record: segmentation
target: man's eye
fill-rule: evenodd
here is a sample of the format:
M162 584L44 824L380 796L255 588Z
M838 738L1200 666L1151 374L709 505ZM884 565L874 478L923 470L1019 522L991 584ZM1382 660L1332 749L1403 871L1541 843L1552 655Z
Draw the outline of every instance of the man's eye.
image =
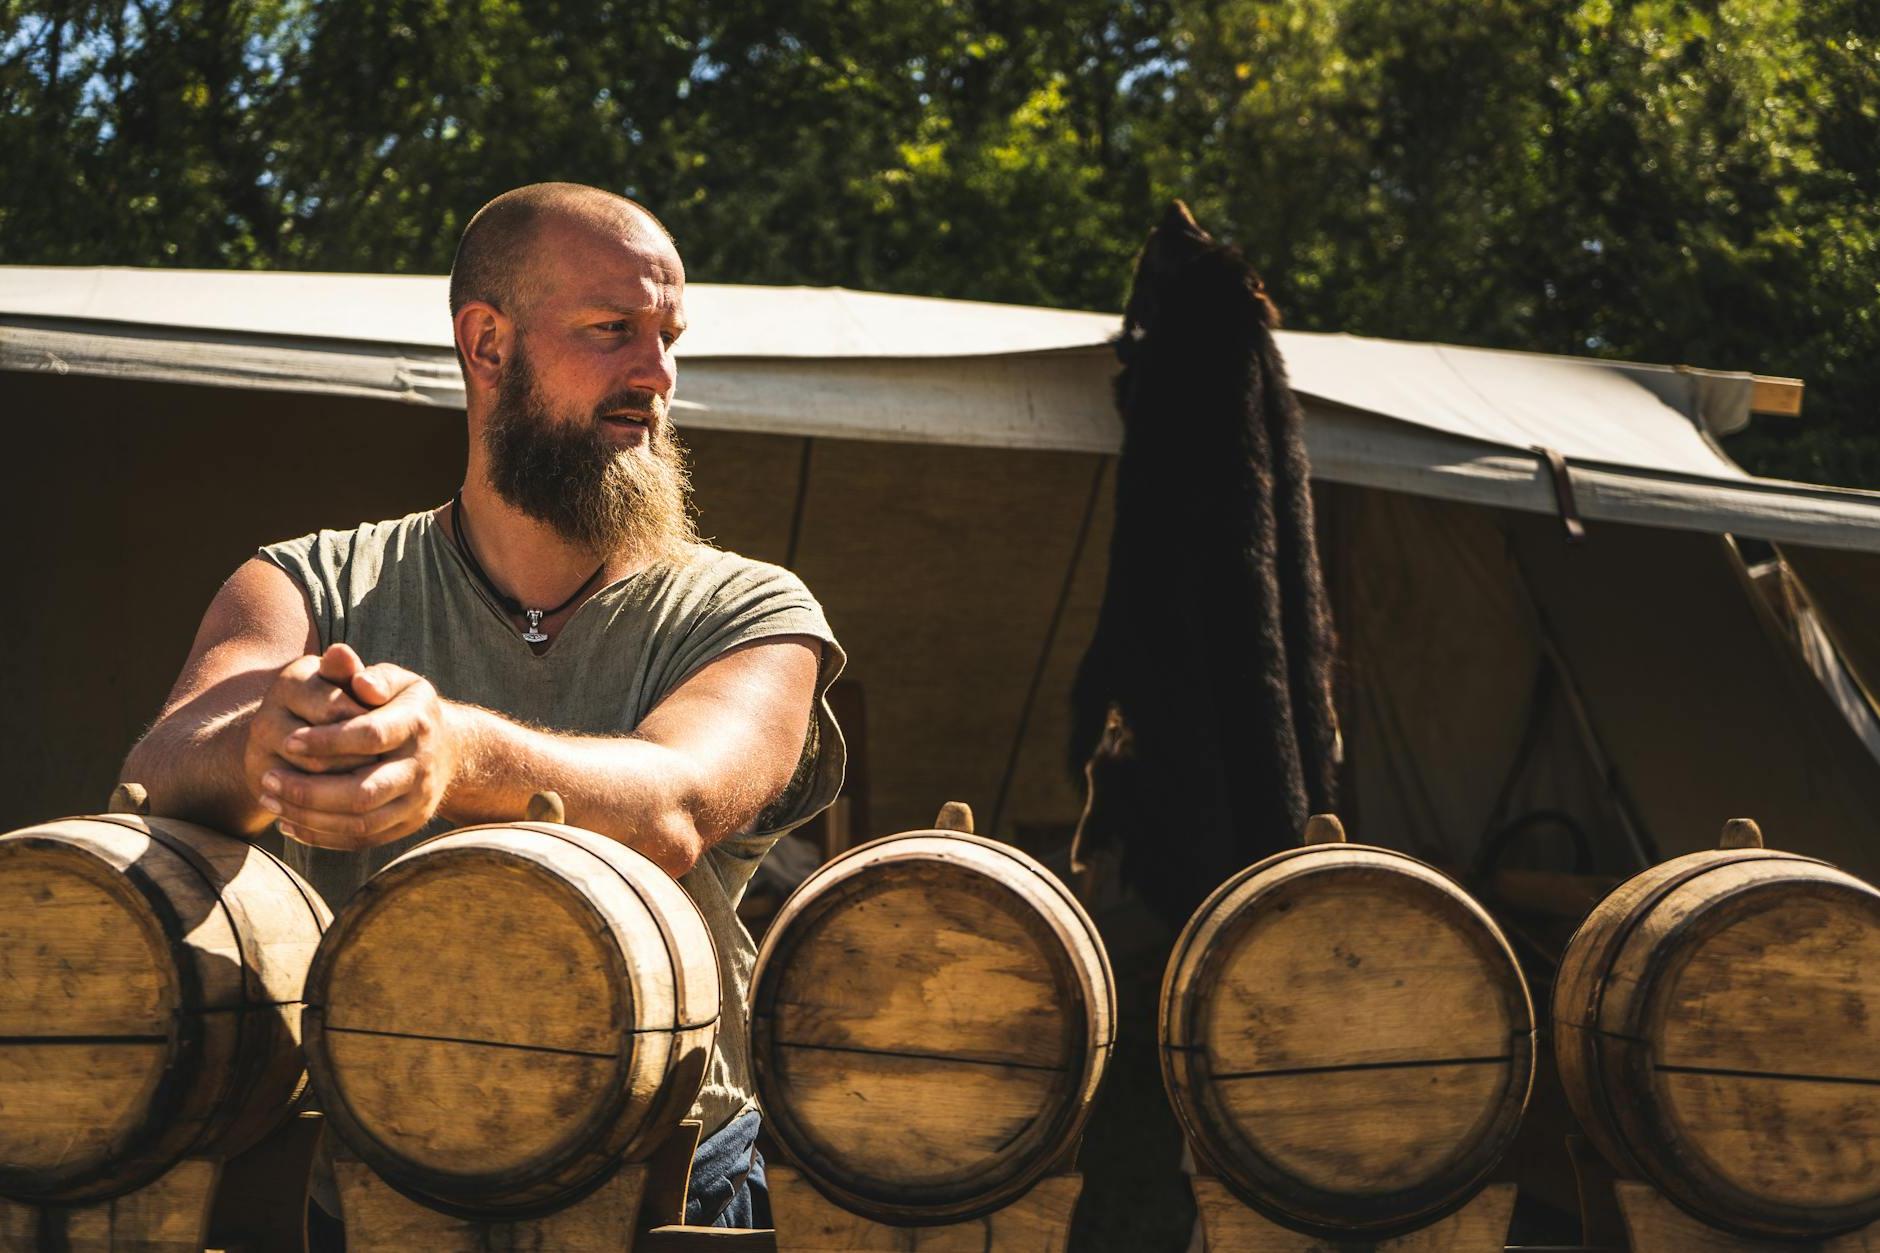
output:
M597 329L610 332L625 332L628 324L624 321L612 321L598 324Z

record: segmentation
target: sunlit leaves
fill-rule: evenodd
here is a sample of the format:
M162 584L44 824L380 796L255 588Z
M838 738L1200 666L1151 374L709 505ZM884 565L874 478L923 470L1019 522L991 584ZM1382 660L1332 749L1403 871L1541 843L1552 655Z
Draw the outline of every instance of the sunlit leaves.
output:
M0 0L0 261L443 272L464 219L490 194L537 178L587 181L647 200L677 234L693 276L717 281L834 284L961 297L1116 309L1136 245L1168 196L1186 197L1206 224L1246 246L1293 326L1763 370L1807 378L1809 418L1786 427L1766 423L1741 451L1769 470L1880 485L1880 11L1869 0L136 0Z

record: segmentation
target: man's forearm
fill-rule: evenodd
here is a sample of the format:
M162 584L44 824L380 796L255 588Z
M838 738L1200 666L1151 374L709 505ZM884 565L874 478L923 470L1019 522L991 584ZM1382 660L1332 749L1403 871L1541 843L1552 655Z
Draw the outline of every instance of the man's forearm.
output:
M147 789L151 813L197 822L232 835L251 836L263 830L272 819L248 791L242 767L249 722L260 702L256 699L210 716L192 713L192 702L168 711L130 751L120 773L120 781L139 783Z
M708 846L748 821L749 815L712 811L685 755L654 743L630 737L582 736L550 732L528 727L476 706L448 703L446 717L459 757L456 773L439 812L459 823L520 820L533 793L549 789L561 795L569 823L602 833L641 852L676 878L690 869Z

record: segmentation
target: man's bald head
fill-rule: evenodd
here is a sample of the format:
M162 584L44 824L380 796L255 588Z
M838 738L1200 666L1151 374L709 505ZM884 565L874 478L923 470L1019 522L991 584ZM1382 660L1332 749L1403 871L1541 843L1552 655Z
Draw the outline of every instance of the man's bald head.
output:
M651 229L671 242L671 235L648 209L627 197L581 184L555 182L526 185L495 197L472 217L461 237L452 266L449 298L452 317L469 301L484 301L513 316L534 297L530 284L533 246L544 226L557 221L611 233Z

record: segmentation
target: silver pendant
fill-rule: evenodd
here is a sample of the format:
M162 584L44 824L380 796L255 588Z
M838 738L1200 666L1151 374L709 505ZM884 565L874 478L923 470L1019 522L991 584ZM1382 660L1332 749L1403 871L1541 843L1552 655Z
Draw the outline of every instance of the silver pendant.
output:
M540 630L540 623L544 615L544 611L537 609L528 609L524 611L529 623L528 627L523 632L521 638L526 642L532 644L546 643L550 638Z

